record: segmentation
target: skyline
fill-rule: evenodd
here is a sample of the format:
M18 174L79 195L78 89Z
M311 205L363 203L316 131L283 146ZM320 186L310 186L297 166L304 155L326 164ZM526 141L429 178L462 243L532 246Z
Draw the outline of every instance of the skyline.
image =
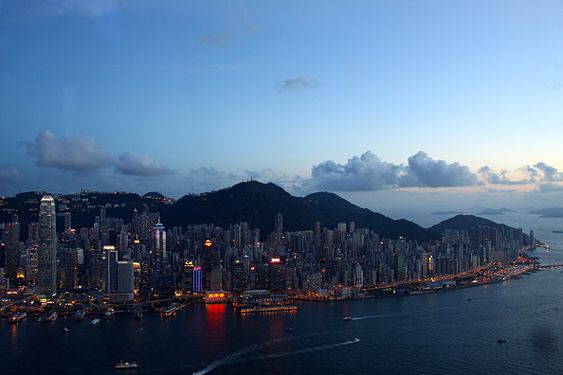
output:
M318 190L341 192L355 203L372 208L374 200L401 207L406 195L425 198L442 191L448 206L482 200L483 193L491 195L490 202L504 201L509 204L563 205L562 170L557 141L563 133L560 123L563 74L563 27L557 17L563 5L557 2L466 3L442 4L437 2L396 4L360 2L353 6L324 2L300 4L221 3L217 4L166 2L165 6L142 2L11 1L0 3L0 84L1 121L11 136L0 139L0 195L38 189L66 194L83 188L143 192L155 190L176 198L188 193L215 190L249 178L275 182L299 195Z

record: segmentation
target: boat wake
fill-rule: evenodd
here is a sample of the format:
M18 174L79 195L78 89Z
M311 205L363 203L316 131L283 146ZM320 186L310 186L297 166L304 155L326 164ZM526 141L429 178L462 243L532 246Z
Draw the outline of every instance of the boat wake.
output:
M251 358L247 359L249 360L274 359L284 357L301 354L308 353L325 350L351 345L360 342L360 338L355 338L351 340L338 343L322 345L289 352L273 354L261 356Z
M274 344L283 341L287 338L281 338L279 339L271 340L263 343L245 348L242 349L229 354L213 362L203 369L199 371L193 373L193 375L203 375L209 373L217 368L227 364L235 361L242 357L259 349L265 346Z
M272 359L307 353L331 349L354 344L360 342L360 338L355 338L352 340L331 344L322 345L288 352L244 358L247 355L267 346L275 344L287 340L287 338L280 338L239 350L229 354L213 362L203 369L192 373L194 375L202 375L207 374L220 367L232 363L237 363L265 359ZM295 336L294 339L301 337L314 336L312 335L305 335L301 336Z

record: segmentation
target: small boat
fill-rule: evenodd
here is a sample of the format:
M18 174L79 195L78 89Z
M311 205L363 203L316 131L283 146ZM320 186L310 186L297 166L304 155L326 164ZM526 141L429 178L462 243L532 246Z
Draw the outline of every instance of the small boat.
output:
M46 312L37 319L38 322L54 322L58 317L58 313L55 311L51 312Z
M113 319L114 317L114 310L113 308L109 308L105 310L103 316L104 319Z
M66 327L64 327L63 330L65 333L66 334L70 333L70 329Z
M291 327L286 327L285 330L287 332L292 332L296 330L295 328Z
M92 320L91 323L92 324L94 325L99 323L100 321L100 319L98 318L96 318Z
M139 366L136 362L126 362L122 360L121 361L117 363L114 365L114 369L133 369L140 368L140 364Z
M134 315L135 319L142 319L143 315L142 309L138 308L137 307L134 311Z
M177 305L173 304L171 306L162 310L162 316L166 318L169 317L174 316L178 310L179 308Z
M27 313L23 312L17 312L9 318L9 322L15 324L19 323L19 322L27 317Z
M81 310L78 310L74 313L72 318L73 318L74 321L80 321L84 319L85 315L85 310L79 309Z
M346 321L350 321L354 319L350 316L346 316L341 320Z
M497 342L498 344L502 344L507 343L507 340L502 339L498 339Z
M469 302L473 300L470 298L468 298L467 301L469 301Z

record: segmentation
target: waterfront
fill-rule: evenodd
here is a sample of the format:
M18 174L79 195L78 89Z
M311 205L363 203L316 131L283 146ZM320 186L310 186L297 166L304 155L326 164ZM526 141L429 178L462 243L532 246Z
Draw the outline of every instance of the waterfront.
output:
M252 315L238 315L227 305L194 305L165 320L157 314L144 314L143 320L135 320L131 314L118 315L112 320L103 320L97 325L90 324L90 316L80 323L61 317L56 322L40 324L29 318L15 326L2 319L0 329L5 338L0 345L0 360L6 364L5 373L109 374L114 372L112 365L122 359L139 363L143 367L128 373L151 374L189 374L194 372L219 374L236 373L244 370L250 373L299 374L317 373L322 374L362 372L436 374L462 373L481 374L516 372L521 373L553 373L563 371L563 328L561 324L563 311L563 274L560 269L546 269L522 278L485 286L416 296L332 303L299 303L299 312ZM551 250L538 249L534 253L543 263L561 263L563 259L563 236L551 233L552 227L560 226L561 220L548 219L525 229L535 229L540 239L550 242ZM342 322L344 316L354 317L352 321ZM46 347L62 348L55 351L45 351ZM71 329L69 334L64 334L63 327ZM508 340L503 344L496 343L498 339Z

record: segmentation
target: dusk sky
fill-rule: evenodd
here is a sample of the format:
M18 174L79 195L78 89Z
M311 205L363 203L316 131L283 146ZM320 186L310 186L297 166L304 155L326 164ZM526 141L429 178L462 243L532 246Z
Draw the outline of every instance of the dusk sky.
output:
M221 188L249 178L275 182L300 196L316 190L337 191L358 204L372 208L407 205L462 209L473 205L523 207L563 206L563 157L563 2L559 1L267 1L59 1L15 0L0 2L0 121L3 135L0 139L0 195L35 190L65 193L88 189L146 192L156 190L173 197Z

